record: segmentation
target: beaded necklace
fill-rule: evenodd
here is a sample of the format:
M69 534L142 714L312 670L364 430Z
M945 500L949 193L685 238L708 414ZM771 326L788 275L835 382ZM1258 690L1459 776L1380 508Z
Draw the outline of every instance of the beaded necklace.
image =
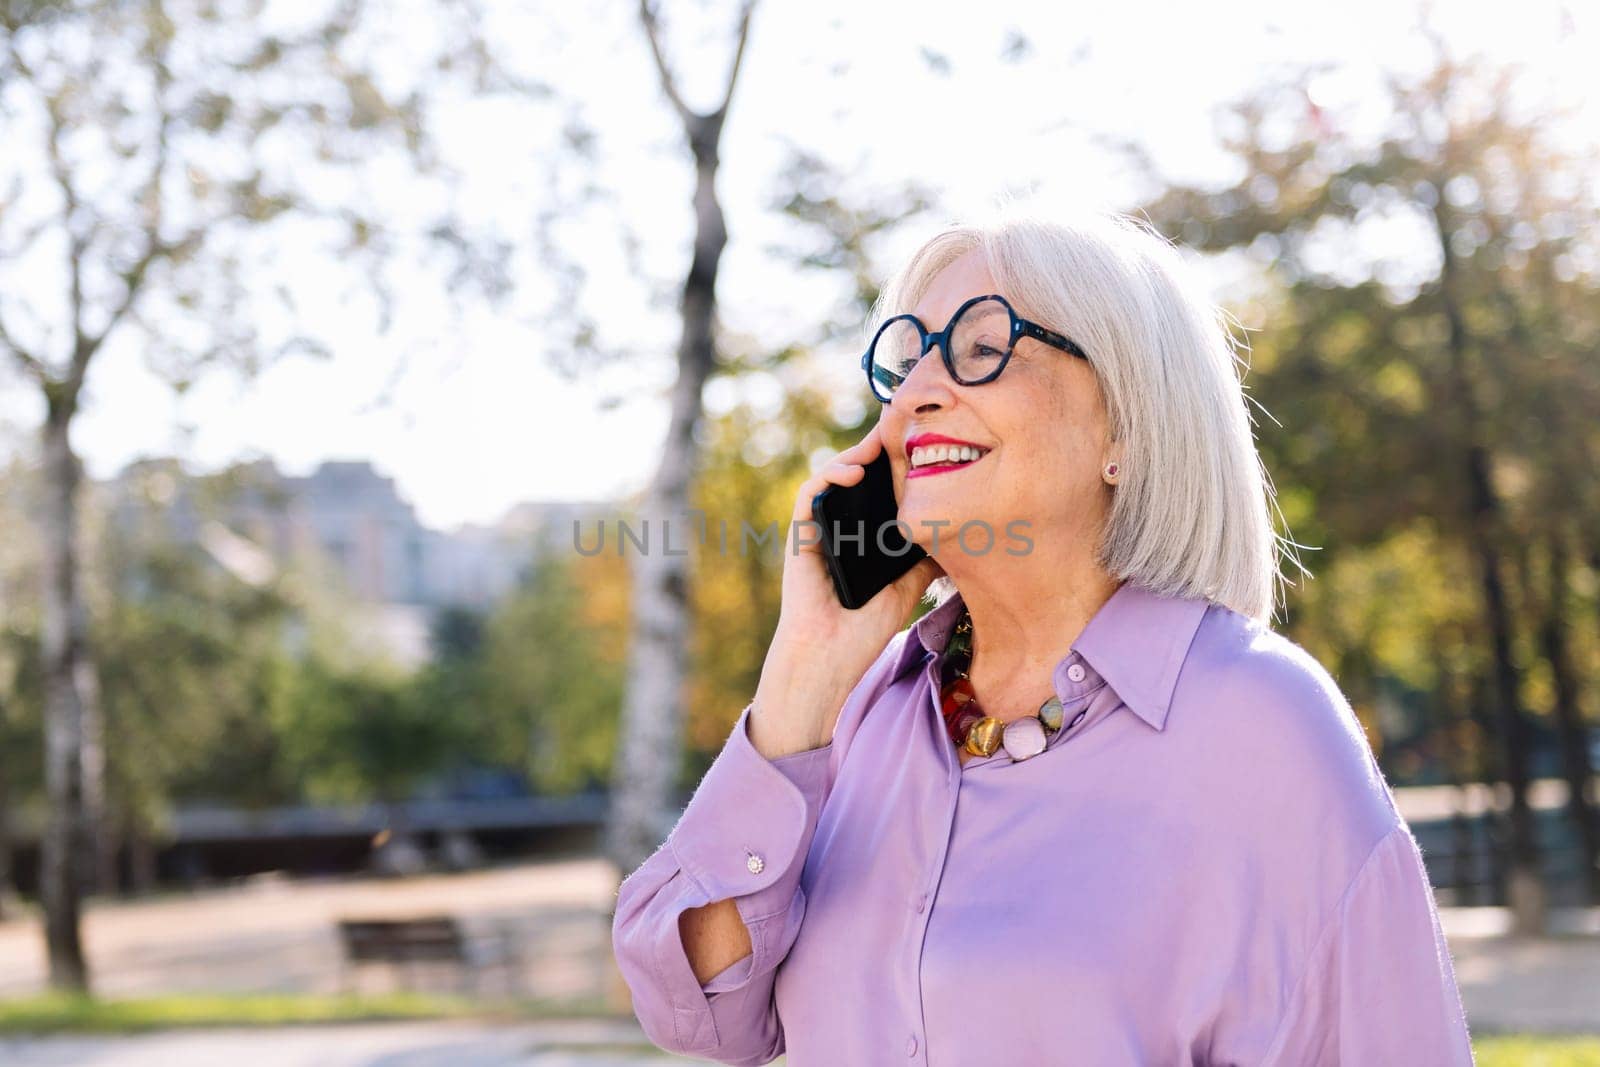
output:
M1036 713L1006 723L984 713L976 699L975 689L968 677L973 651L973 629L970 613L964 610L953 631L945 649L942 674L941 711L949 736L954 744L975 756L989 756L1003 746L1014 760L1024 760L1043 751L1050 736L1061 729L1065 712L1061 700L1053 695L1041 705Z

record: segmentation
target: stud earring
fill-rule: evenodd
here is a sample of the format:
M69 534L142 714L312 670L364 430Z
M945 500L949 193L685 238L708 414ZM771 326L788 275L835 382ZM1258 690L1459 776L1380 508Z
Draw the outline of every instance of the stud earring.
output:
M1105 479L1109 482L1113 482L1116 478L1120 469L1117 463L1114 462L1109 464L1105 467L1104 474Z

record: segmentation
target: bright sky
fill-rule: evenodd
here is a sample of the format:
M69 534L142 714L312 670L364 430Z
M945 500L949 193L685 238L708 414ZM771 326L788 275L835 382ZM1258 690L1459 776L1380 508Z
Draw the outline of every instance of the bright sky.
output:
M723 147L720 187L732 234L719 286L724 322L773 346L810 333L842 294L819 278L797 274L763 250L794 237L766 205L789 144L817 152L844 168L864 190L889 191L913 177L941 191L944 215L982 209L995 194L1039 182L1042 195L1114 209L1128 204L1121 163L1094 142L1096 132L1143 141L1169 175L1190 179L1226 176L1213 142L1212 110L1284 63L1332 61L1340 68L1322 84L1331 102L1360 101L1381 67L1412 68L1425 61L1409 4L1380 0L1311 5L1249 0L1182 5L1165 0L1125 0L1120 4L861 2L766 3L759 7ZM450 322L437 295L414 286L393 336L379 336L332 297L306 312L312 328L334 344L334 360L287 359L248 382L213 374L178 402L127 346L110 346L94 369L75 440L92 476L106 477L138 455L176 452L203 470L246 456L268 455L291 473L305 473L324 459L367 459L392 476L429 526L492 521L519 500L619 496L643 486L659 453L676 328L670 300L686 264L691 230L689 169L630 5L545 5L537 25L507 28L502 40L529 41L527 64L579 102L609 164L601 173L640 237L649 284L628 278L614 228L593 222L589 307L609 307L607 340L656 355L632 372L572 382L549 370L547 344L523 321L547 300L548 287L532 276L509 308ZM1459 47L1531 64L1566 97L1594 102L1600 76L1583 58L1600 55L1600 12L1592 2L1539 0L1496 6L1461 0L1440 4L1439 21ZM543 178L539 125L484 106L464 106L446 145L470 175L481 218L515 239L530 235ZM693 105L706 106L726 67L729 16L674 3L665 7L695 24L676 27L669 43ZM38 402L7 372L0 374L0 443L13 444L38 424ZM1019 66L998 61L1010 30L1028 34L1034 55ZM853 350L833 352L843 391L858 390ZM902 234L888 255L907 252L942 216ZM919 52L924 48L949 58L950 75L933 75ZM388 403L374 406L404 352L409 354ZM606 392L623 398L608 411L596 402ZM648 302L652 286L669 294L666 304ZM318 263L289 266L315 275Z

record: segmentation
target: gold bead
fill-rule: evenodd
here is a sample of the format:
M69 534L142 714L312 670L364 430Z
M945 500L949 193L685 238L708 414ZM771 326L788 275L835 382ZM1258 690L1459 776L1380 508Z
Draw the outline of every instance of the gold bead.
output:
M999 749L1003 739L1004 724L999 720L991 716L987 716L972 726L967 736L965 747L974 756L989 756Z

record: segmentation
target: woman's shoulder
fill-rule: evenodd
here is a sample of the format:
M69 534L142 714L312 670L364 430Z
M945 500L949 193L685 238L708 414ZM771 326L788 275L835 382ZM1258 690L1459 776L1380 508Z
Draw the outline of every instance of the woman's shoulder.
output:
M1295 640L1231 609L1213 603L1199 626L1173 695L1173 707L1169 723L1203 742L1209 756L1234 766L1255 785L1241 784L1243 790L1274 801L1285 816L1300 811L1309 822L1332 816L1363 840L1376 841L1401 821L1365 731L1349 700L1327 667Z
M1176 685L1173 701L1201 705L1206 710L1188 713L1243 718L1258 727L1308 732L1308 740L1328 741L1335 737L1365 742L1360 723L1342 689L1325 665L1294 639L1222 605L1212 603L1197 630Z

